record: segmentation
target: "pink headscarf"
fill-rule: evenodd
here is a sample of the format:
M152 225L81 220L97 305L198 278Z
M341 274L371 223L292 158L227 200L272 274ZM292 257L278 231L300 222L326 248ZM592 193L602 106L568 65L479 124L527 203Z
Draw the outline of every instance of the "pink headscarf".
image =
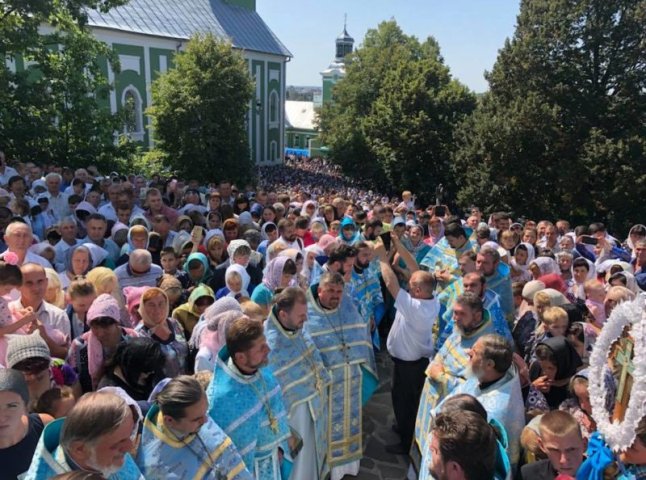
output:
M279 256L270 261L264 274L262 282L272 293L280 286L283 271L285 264L290 258L287 256Z
M133 328L139 323L139 317L136 315L137 309L141 302L141 298L143 294L149 287L143 286L145 287L126 287L123 289L123 293L126 300L127 308L128 312L130 316L130 323Z

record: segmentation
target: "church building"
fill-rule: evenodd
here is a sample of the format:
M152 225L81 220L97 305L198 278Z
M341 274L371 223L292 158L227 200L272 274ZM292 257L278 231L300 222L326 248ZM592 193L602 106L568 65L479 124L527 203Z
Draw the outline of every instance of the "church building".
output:
M248 131L251 156L257 165L281 163L284 149L285 121L286 64L292 55L265 23L256 10L256 0L131 0L125 5L111 9L106 13L95 10L88 11L88 24L96 38L110 45L118 55L121 71L115 74L104 59L102 68L109 82L114 87L104 106L114 112L126 112L121 133L149 148L154 146L154 132L151 127L151 119L143 113L151 104L151 84L161 74L173 67L175 55L184 49L191 36L197 33L210 33L229 42L240 51L246 60L250 74L255 82L255 95L250 103L245 121ZM10 67L18 71L29 68L31 64L18 56ZM52 28L43 26L43 34Z
M286 153L312 157L325 156L326 148L321 145L318 136L319 131L315 128L317 111L323 104L333 101L332 91L334 86L346 73L345 67L347 55L353 52L354 40L347 32L347 28L345 24L343 31L336 39L335 57L327 69L321 72L322 80L322 104L318 105L314 102L300 101L286 101Z

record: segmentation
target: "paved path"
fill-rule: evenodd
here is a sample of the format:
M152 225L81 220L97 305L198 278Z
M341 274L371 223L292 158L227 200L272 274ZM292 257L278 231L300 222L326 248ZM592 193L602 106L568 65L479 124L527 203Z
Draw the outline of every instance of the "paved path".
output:
M408 456L388 454L384 449L385 445L393 444L399 441L399 436L393 432L391 427L394 423L394 417L391 400L391 386L392 362L387 352L383 351L378 354L376 358L380 382L378 389L364 409L363 418L364 448L364 457L361 463L361 470L357 477L346 476L344 480L405 480L408 467Z

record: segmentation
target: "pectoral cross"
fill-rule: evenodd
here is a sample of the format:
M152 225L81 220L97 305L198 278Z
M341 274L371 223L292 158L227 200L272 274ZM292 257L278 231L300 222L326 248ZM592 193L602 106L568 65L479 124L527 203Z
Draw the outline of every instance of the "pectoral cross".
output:
M279 426L278 421L274 415L272 414L274 413L269 412L268 414L269 420L269 424L270 428L275 435L279 432Z
M634 342L630 337L625 337L620 340L614 355L615 370L619 369L619 380L617 390L615 407L613 414L613 419L623 421L630 396L630 389L632 386L632 378L634 371L634 366L632 361Z

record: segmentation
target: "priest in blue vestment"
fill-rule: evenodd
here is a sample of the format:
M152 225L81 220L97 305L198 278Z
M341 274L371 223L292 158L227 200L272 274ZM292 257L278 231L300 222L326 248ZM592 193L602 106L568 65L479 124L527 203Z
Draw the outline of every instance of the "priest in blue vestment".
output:
M327 272L322 275L318 284L311 287L307 292L308 308L308 320L304 326L304 332L310 335L320 352L325 365L332 375L332 384L330 389L329 406L328 461L331 468L331 480L340 480L345 474L358 475L359 463L363 454L362 435L362 406L370 397L376 388L378 383L368 321L359 314L351 298L344 294L344 279L339 273Z
M251 473L247 470L241 457L230 439L214 421L207 415L208 403L206 395L202 387L195 378L186 375L173 378L157 395L154 403L146 417L136 461L146 480L182 480L186 479L199 480L253 480Z
M264 325L267 342L270 348L269 367L281 386L291 429L298 434L302 443L300 450L295 456L290 479L297 480L302 479L321 480L326 478L329 472L329 465L327 461L328 447L328 392L333 379L324 364L319 351L310 337L302 329L307 319L307 300L304 292L298 288L289 287L278 295L269 316Z
M411 448L411 453L414 467L418 468L421 459L420 455L429 447L427 443L427 435L430 430L432 422L432 412L445 397L450 394L460 385L466 381L469 361L469 352L479 338L487 334L495 333L494 326L483 306L482 299L471 293L465 293L457 298L454 306L453 317L456 327L431 362L426 372L427 376L418 409L415 430L415 440Z
M287 480L289 476L291 458L288 443L291 436L285 407L279 383L269 369L265 368L268 360L269 348L265 338L263 325L245 316L241 316L230 323L226 333L226 345L219 351L214 369L213 378L207 390L207 396L209 403L209 415L233 441L247 468L257 480Z
M485 246L477 253L476 268L479 273L485 276L487 289L496 292L500 298L500 305L505 318L510 326L513 326L515 309L513 299L511 275L511 271L508 265L501 261L500 255L496 249Z
M420 263L421 268L429 271L435 274L435 277L438 282L438 289L442 290L447 287L455 281L461 276L459 261L460 256L466 252L472 251L476 250L475 244L468 239L467 234L462 226L456 222L452 222L447 225L445 229L445 236L435 244Z

